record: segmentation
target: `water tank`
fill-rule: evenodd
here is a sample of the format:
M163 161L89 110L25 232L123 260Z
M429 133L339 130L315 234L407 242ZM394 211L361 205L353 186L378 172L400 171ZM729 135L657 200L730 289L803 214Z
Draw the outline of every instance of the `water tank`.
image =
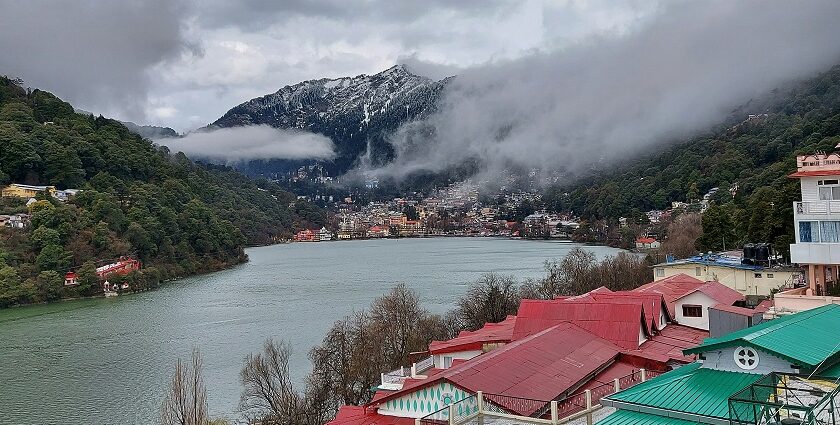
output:
M744 245L743 250L743 255L742 264L754 264L756 256L755 248L755 244L749 243Z
M755 257L754 259L756 263L765 264L769 262L770 252L770 248L769 244L765 243L761 243L759 244L755 244L754 250L755 252Z

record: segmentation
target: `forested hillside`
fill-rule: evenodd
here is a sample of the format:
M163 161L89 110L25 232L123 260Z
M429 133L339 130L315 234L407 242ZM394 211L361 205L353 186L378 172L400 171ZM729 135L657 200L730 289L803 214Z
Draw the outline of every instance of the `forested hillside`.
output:
M667 208L672 201L686 201L699 198L711 188L718 187L713 206L703 216L704 234L698 243L701 250L737 247L744 242L772 242L781 253L788 253L788 244L793 241L792 203L799 198L798 181L785 177L795 170L796 154L812 153L817 150L832 151L840 140L840 65L830 71L793 87L773 94L769 106L739 124L720 131L712 137L702 137L673 145L664 150L648 153L624 167L608 169L570 185L551 187L546 202L556 210L565 211L570 210L587 218L617 218L622 216L642 220L643 211Z
M31 213L31 224L25 229L0 228L0 306L94 294L102 290L96 284L95 265L129 254L144 262L144 271L128 277L134 290L158 285L160 280L220 269L244 261L243 246L268 243L291 234L297 228L322 225L325 218L322 211L266 181L256 182L227 168L206 166L192 162L182 154L174 154L131 132L118 121L75 113L71 106L45 91L23 89L19 82L0 76L0 186L16 183L83 189L65 204L48 195L38 195L39 202L26 206L26 199L0 198L0 214ZM79 272L81 285L70 289L63 287L64 273L72 268Z

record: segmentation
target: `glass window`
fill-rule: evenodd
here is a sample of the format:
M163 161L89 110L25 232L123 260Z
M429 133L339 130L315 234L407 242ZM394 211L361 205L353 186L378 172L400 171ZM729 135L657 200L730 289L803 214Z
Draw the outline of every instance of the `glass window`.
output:
M767 276L767 278L774 278L774 274L772 273L768 273Z
M453 358L454 357L446 356L443 358L444 362L444 369L447 369L451 367L452 366Z
M658 268L657 267L656 272L657 277L661 277L664 276L664 268Z
M702 317L702 306L698 305L683 305L682 310L683 308L683 317Z
M822 200L832 200L832 188L830 187L819 187L819 199Z
M805 221L800 221L799 224L800 238L800 242L819 242L819 236L817 222Z
M840 186L835 186L831 188L832 190L832 200L840 200Z
M695 275L697 276L701 276L701 267L696 267L695 270Z
M840 221L820 221L820 241L824 243L836 243L840 242Z
M762 278L762 273L754 273L754 277L757 278Z

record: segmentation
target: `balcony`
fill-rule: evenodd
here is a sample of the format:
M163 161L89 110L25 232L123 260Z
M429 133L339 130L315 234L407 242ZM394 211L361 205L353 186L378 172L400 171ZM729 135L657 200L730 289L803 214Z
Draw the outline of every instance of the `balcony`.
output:
M430 356L413 364L409 367L401 367L393 371L381 374L381 382L380 389L389 390L398 390L402 389L403 384L406 378L425 378L424 373L434 367L434 361L432 356Z
M822 219L825 219L829 217L840 218L840 201L830 200L822 200L820 201L808 201L794 202L793 204L795 220Z
M614 409L601 406L599 402L602 398L645 381L646 379L658 376L660 372L646 371L642 369L607 383L570 395L560 400L536 400L496 394L485 394L481 392L458 401L438 411L416 420L416 425L558 425L562 424L575 425L592 424L612 413Z
M827 378L809 377L798 375L771 373L731 396L728 400L731 424L769 425L836 425L840 419L840 397L836 378Z

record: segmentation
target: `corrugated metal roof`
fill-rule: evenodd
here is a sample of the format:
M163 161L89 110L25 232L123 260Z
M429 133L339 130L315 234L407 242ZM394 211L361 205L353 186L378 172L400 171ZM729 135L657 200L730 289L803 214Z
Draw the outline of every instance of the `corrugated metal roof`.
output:
M674 418L626 410L619 410L595 424L596 425L696 425L697 422Z
M425 380L419 381L407 379L402 389L380 399L379 402L408 393L443 380L447 381L467 391L476 391L539 400L551 400L580 384L614 361L621 351L619 347L569 323L563 323L522 339L513 342L446 370ZM521 414L529 414L533 412L517 412Z
M649 292L658 293L663 295L668 306L669 311L674 317L675 302L684 297L698 291L702 292L719 303L731 305L736 302L744 299L743 295L732 289L718 282L712 281L706 282L684 274L678 274L667 278L645 284L633 290L633 292Z
M433 354L438 354L470 350L481 350L485 343L508 342L512 340L516 316L508 316L504 321L497 323L487 323L482 328L475 331L463 331L455 338L444 341L432 341L429 346L429 351Z
M670 324L659 333L643 343L638 350L625 352L629 354L664 362L671 360L683 363L693 362L695 355L684 355L683 349L694 347L701 343L704 339L709 337L709 332L707 331L675 324Z
M391 416L378 414L375 409L371 409L361 406L341 406L335 418L325 425L414 425L416 419L412 418Z
M699 363L694 363L679 368L648 381L607 397L610 400L623 402L681 412L726 419L729 415L727 399L733 394L762 378L760 375L701 368Z
M584 300L523 300L520 305L513 336L514 341L560 323L570 322L625 349L638 349L640 331L644 328L645 332L649 334L651 324L646 321L642 302L630 304Z
M699 346L685 350L685 354L700 353L718 348L741 344L752 345L794 362L814 367L840 351L840 338L837 333L840 328L840 305L828 305L775 319L716 338L708 338ZM807 336L807 344L803 341Z

